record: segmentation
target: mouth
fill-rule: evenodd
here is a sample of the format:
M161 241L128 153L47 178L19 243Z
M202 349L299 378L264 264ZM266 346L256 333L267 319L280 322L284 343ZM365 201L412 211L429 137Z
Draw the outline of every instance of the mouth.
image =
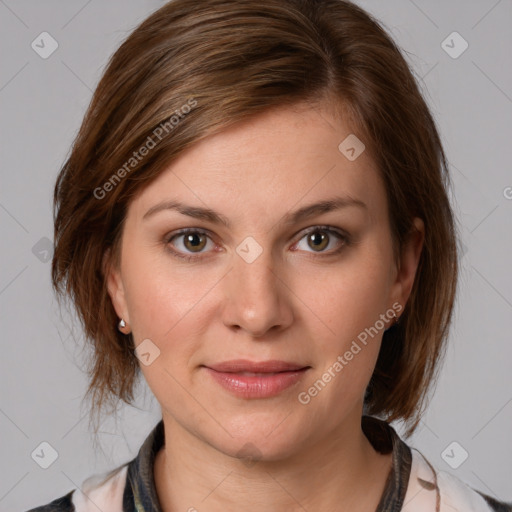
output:
M275 396L299 382L311 367L291 362L274 360L258 362L253 362L245 360L234 360L206 366L202 366L217 384L235 396L248 399L267 398Z
M271 360L258 362L254 362L240 359L222 362L220 363L207 365L207 367L217 372L230 373L250 373L261 374L278 373L288 371L297 371L309 367L298 363L275 360Z

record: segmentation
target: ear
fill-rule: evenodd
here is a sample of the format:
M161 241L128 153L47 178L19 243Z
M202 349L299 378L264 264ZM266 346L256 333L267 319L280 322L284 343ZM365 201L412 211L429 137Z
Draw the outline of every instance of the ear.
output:
M114 308L118 317L124 319L129 324L130 322L124 288L119 267L113 260L113 259L110 247L104 254L102 262L102 266L104 278L106 280L107 290Z
M401 304L404 309L409 298L414 282L421 254L423 247L425 232L424 224L421 218L416 217L412 220L414 225L408 238L402 248L399 263L393 288L392 298Z

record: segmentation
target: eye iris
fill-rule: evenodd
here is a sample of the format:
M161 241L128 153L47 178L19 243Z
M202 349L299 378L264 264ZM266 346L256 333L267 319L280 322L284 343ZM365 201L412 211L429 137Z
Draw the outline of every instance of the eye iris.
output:
M194 252L201 250L205 246L206 242L206 237L198 233L189 234L185 235L184 243L186 247ZM188 242L192 243L192 247L189 247Z
M315 232L310 234L308 238L308 242L313 242L314 245L310 247L317 249L324 249L325 247L328 243L328 237L324 231L317 231Z

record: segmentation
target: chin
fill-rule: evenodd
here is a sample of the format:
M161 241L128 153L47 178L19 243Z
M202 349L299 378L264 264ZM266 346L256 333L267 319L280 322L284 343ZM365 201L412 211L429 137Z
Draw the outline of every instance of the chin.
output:
M304 430L298 425L292 424L291 415L286 420L286 415L282 415L263 418L253 414L248 417L240 417L235 420L222 423L231 436L223 430L224 435L211 444L220 451L230 456L247 461L247 465L254 464L254 461L276 461L288 458L296 453L304 446L306 439Z

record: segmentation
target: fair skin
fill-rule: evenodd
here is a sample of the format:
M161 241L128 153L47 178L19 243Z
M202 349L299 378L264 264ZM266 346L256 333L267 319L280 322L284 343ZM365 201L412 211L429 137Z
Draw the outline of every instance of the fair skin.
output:
M130 203L122 234L120 266L108 268L108 288L116 313L128 323L136 345L149 338L161 354L141 371L162 409L166 442L157 455L154 470L156 488L163 511L231 511L249 508L252 512L303 511L375 511L391 468L391 456L377 453L361 430L363 396L376 364L384 328L306 405L297 400L300 392L307 391L350 346L360 333L372 325L395 303L405 306L412 287L424 239L423 222L415 218L416 230L403 250L399 266L394 263L385 187L367 151L351 162L337 148L352 131L344 121L332 116L326 103L316 108L304 104L265 112L194 144ZM213 380L205 366L233 359L294 361L307 368L299 381L274 396L263 398L237 397ZM365 204L364 208L353 204L286 224L283 217L302 207L336 196L350 197ZM218 212L230 222L229 227L211 220L194 218L167 208L142 218L151 207L172 200ZM237 248L250 235L263 251L251 264L239 254ZM171 239L180 228L195 228L208 234L197 233L190 244L184 234ZM250 465L240 456L240 450L252 452L256 460ZM172 255L169 249L197 259L190 261ZM337 236L335 228L349 234L348 242ZM317 227L316 234L308 237L304 230ZM325 243L313 243L324 235Z

